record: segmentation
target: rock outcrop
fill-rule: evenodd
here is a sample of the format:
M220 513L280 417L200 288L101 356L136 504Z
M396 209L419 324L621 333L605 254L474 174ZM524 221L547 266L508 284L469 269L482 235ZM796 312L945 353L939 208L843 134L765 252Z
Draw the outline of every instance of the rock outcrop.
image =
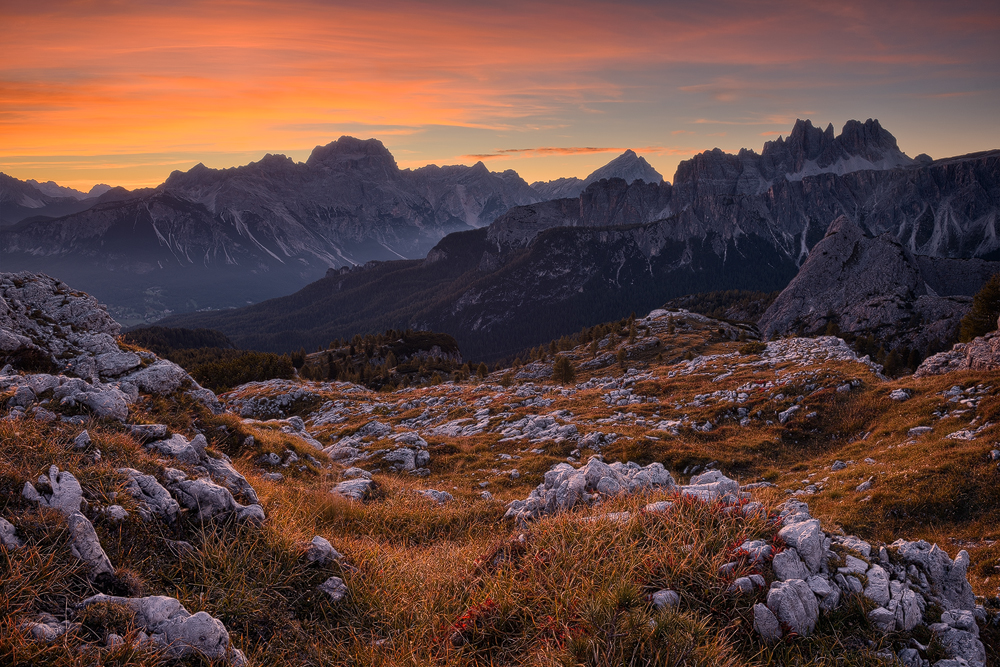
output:
M70 289L66 284L44 275L24 272L0 274L0 367L0 389L17 386L16 404L24 410L44 393L68 408L83 407L98 417L125 421L130 406L142 393L164 395L184 389L214 412L219 414L221 406L213 393L199 385L179 366L147 352L136 353L121 347L115 339L121 328L93 296ZM17 375L10 371L27 370L33 375Z
M859 336L869 335L913 348L923 349L955 338L961 318L971 305L971 297L991 275L1000 269L1000 263L973 259L924 258L913 255L887 234L873 238L866 236L861 227L846 216L840 216L830 225L824 238L815 245L796 276L763 315L757 325L765 338L798 332L820 333L833 324L841 331Z
M644 467L632 462L624 464L617 462L609 465L593 457L586 465L578 469L567 463L557 464L545 474L544 481L523 501L515 500L509 504L505 517L525 520L569 510L578 504L588 504L602 497L609 497L622 493L633 493L658 489L669 489L675 486L674 479L662 464L654 463Z
M914 374L916 378L963 370L990 371L1000 368L1000 332L996 331L974 339L970 342L957 344L950 350L933 355L924 360L916 370Z

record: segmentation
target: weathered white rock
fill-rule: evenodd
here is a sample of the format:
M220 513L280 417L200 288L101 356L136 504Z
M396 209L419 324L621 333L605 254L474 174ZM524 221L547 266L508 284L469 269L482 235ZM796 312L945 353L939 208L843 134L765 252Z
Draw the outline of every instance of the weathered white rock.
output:
M67 471L60 472L57 466L53 465L49 467L48 476L40 476L38 480L38 489L27 481L21 494L28 500L59 511L67 516L79 511L83 497L82 487L73 474Z
M788 545L794 547L810 572L815 573L820 569L825 551L824 546L824 540L825 536L818 520L812 519L784 527L778 532L778 537L785 541Z
M738 482L726 477L718 470L711 470L691 478L691 483L680 487L681 494L707 502L713 501L729 494L738 495L740 491Z
M73 512L66 518L71 538L71 553L77 558L85 562L88 566L90 578L95 579L102 574L113 575L114 569L100 542L91 522L80 512Z
M418 494L430 499L439 504L444 504L453 501L454 497L450 493L436 490L435 489L417 490Z
M986 661L986 654L985 647L978 636L979 632L973 621L974 631L966 630L955 627L955 620L950 624L944 620L946 615L942 615L942 622L930 625L930 629L934 636L941 645L947 655L953 659L966 661L970 667L985 667Z
M341 560L344 557L333 547L329 541L322 537L317 535L312 539L306 552L306 559L310 562L316 563L319 565L324 565Z
M147 449L167 457L175 458L180 461L193 465L199 464L204 450L197 447L205 439L201 435L202 441L198 441L198 437L189 442L182 434L174 434L171 438L152 442L147 445Z
M878 565L872 565L866 574L868 582L864 589L864 595L879 605L884 607L888 604L890 600L889 579L888 575L884 569Z
M764 604L758 603L754 605L754 629L766 643L771 643L781 640L782 632L780 624L774 613Z
M22 540L16 536L16 529L12 524L5 519L0 518L0 544L9 549L21 548L25 545Z
M680 606L680 595L675 591L668 589L663 589L652 594L651 599L653 604L657 609L672 608L676 608Z
M199 520L208 520L218 516L233 514L241 520L262 523L265 518L262 508L256 504L245 506L237 503L228 489L204 478L192 480L184 479L170 485L170 489L181 506L193 512Z
M796 579L806 579L809 575L808 569L798 555L797 551L793 546L782 551L775 555L772 561L772 566L776 579L780 581L784 581Z
M895 550L906 565L914 565L925 577L927 581L926 587L921 581L921 592L944 609L962 609L971 610L975 608L975 600L973 591L967 579L967 570L970 562L967 551L961 550L954 561L941 549L924 541L909 542L904 540L898 540L889 546Z
M767 606L773 613L780 623L786 626L792 631L803 636L809 636L815 628L819 615L819 607L815 596L806 581L800 579L781 582L773 582L767 596Z
M567 463L557 464L545 473L544 480L525 500L515 500L510 503L505 516L524 520L571 509L579 503L589 503L599 497L624 493L634 493L646 490L674 488L674 479L659 462L643 467L631 462L624 464L618 462L609 465L593 457L586 465L578 469Z
M895 615L890 611L881 607L877 607L868 613L868 617L872 624L884 633L892 632L895 628Z
M125 487L125 492L139 502L138 510L141 518L146 521L151 521L155 516L172 524L179 515L180 507L177 501L173 499L168 490L159 483L154 476L144 474L132 468L119 468L118 472L128 477Z
M378 491L378 485L374 480L363 478L357 478L343 481L339 483L330 492L355 501L363 502L372 499Z
M338 603L347 596L348 592L346 585L342 579L338 577L331 577L317 587L320 591L328 595L332 603Z
M235 651L230 646L229 634L222 622L203 611L192 615L176 599L164 596L152 596L140 598L128 598L100 594L88 598L81 603L81 607L99 603L123 604L134 612L136 625L149 634L149 639L156 645L163 648L168 657L181 659L199 655L212 660L224 659L231 664Z
M81 627L80 624L67 621L59 621L53 615L43 613L38 615L37 620L31 621L25 621L18 624L20 628L28 632L33 640L44 642L51 642L66 634L77 630Z

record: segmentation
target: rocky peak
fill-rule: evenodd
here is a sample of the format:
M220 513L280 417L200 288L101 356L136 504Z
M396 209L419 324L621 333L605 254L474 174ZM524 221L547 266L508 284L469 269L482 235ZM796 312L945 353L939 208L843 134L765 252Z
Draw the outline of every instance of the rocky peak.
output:
M310 167L345 172L354 172L379 180L389 180L398 177L399 170L392 155L380 141L375 139L362 140L347 136L342 136L337 140L326 145L315 148L306 163Z
M895 137L881 126L878 120L869 119L864 123L855 120L851 120L846 123L838 140L840 145L848 155L863 157L872 161L876 161L883 158L887 153L900 152Z
M629 148L619 156L600 168L591 173L584 181L584 187L590 184L604 179L619 178L630 184L636 180L641 180L648 183L659 183L664 179L647 161Z

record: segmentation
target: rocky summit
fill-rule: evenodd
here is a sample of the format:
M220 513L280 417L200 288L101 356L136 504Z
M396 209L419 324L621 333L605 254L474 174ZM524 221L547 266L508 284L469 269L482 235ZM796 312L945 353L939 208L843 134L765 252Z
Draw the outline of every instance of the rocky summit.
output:
M559 346L525 365L458 380L377 392L351 383L279 379L245 384L218 396L198 386L182 369L116 337L117 328L93 298L43 275L0 274L2 364L0 375L0 601L0 660L3 664L272 665L433 662L439 664L648 664L679 651L690 664L990 665L997 661L1000 640L998 464L1000 392L992 334L955 349L929 372L895 381L835 336L755 341L750 329L675 308L601 326L589 342Z

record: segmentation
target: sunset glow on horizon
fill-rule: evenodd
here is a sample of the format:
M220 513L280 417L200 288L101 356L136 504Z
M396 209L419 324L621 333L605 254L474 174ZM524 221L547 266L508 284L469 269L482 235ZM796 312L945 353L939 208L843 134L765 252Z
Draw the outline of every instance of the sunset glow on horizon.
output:
M53 180L85 191L99 181L130 188L159 185L171 171L202 162L211 167L236 166L276 152L304 161L313 148L345 135L382 140L403 167L483 161L493 170L515 169L528 181L584 175L631 147L670 180L679 161L710 148L759 150L764 142L787 133L797 117L839 130L848 119L878 118L910 156L923 152L940 157L1000 147L1000 12L992 3L611 3L420 3L242 2L1 2L5 36L0 45L0 171L22 179Z

